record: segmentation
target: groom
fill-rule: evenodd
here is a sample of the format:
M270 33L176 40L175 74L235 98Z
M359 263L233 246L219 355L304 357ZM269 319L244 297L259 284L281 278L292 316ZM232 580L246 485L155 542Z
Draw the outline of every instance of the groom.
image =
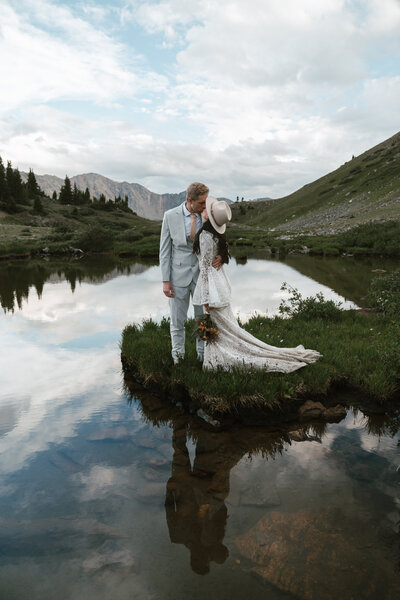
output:
M193 253L193 241L196 234L202 226L201 214L205 207L209 189L205 184L194 182L187 188L186 201L182 204L165 212L162 225L160 244L160 264L163 282L163 292L169 300L170 308L170 327L172 346L172 357L175 365L185 356L185 330L184 325L186 321L190 298L194 292L199 273L198 257ZM197 357L202 361L204 354L204 342L197 337L196 342ZM203 306L194 305L195 316L203 315ZM219 269L222 264L222 260L219 256L212 263L213 267Z

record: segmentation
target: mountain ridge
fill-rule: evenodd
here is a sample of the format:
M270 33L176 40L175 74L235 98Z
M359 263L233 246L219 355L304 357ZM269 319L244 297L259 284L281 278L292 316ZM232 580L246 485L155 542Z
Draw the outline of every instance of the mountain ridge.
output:
M400 221L400 131L394 135L330 172L287 196L278 199L249 201L232 205L234 213L233 219L237 225L256 226L282 232L327 235L337 233L371 221L380 222L391 220Z
M182 203L186 197L186 192L158 194L137 183L130 183L126 181L119 182L97 173L84 173L73 176L69 178L72 185L76 184L79 190L85 191L86 187L89 189L90 195L98 198L101 194L105 195L106 199L113 199L118 196L124 197L128 195L128 204L130 208L140 216L152 220L161 220L165 211ZM58 195L61 188L64 183L64 179L51 174L35 175L37 182L40 187L48 196L52 196L54 190ZM26 181L28 176L26 172L21 172L22 180Z

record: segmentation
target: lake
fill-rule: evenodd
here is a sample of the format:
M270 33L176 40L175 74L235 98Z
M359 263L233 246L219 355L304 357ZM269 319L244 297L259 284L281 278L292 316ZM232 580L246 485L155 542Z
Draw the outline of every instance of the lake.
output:
M185 413L181 407L169 407L123 378L118 345L124 325L151 317L157 321L168 314L168 302L161 294L159 266L101 257L76 260L14 261L0 264L1 341L0 372L0 598L9 600L126 599L150 600L213 599L358 598L398 598L400 593L400 547L399 524L400 480L399 415L366 414L351 409L344 420L335 424L293 424L278 428L239 428L217 434L197 416ZM256 312L274 315L286 294L279 289L285 280L306 296L320 292L348 307L363 306L363 299L376 269L392 270L399 264L389 260L324 259L292 255L283 260L249 260L244 265L232 260L228 268L233 290L233 310L244 321Z

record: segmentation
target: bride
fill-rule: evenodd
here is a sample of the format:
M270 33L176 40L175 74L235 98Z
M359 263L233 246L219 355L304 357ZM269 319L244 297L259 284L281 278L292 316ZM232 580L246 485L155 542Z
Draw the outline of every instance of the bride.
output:
M210 313L213 322L219 331L219 335L215 341L205 344L203 369L214 369L219 366L226 370L233 366L250 366L280 372L289 373L316 361L322 356L319 352L305 348L301 345L294 348L279 348L264 343L240 327L231 309L231 287L223 266L218 270L211 265L217 255L221 256L223 263L228 263L230 258L225 231L227 222L231 220L232 214L229 205L212 197L207 197L206 207L202 214L204 222L193 243L193 252L198 255L200 272L193 298L193 304L204 305L205 312Z

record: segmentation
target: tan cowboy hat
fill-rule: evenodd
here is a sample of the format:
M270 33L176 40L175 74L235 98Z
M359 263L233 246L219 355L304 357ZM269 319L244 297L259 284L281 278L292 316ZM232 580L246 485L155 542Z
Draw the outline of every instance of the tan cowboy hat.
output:
M208 196L206 200L206 210L210 221L215 230L219 233L224 233L226 229L226 223L231 220L232 216L231 210L227 202L223 200L219 201L214 197Z

